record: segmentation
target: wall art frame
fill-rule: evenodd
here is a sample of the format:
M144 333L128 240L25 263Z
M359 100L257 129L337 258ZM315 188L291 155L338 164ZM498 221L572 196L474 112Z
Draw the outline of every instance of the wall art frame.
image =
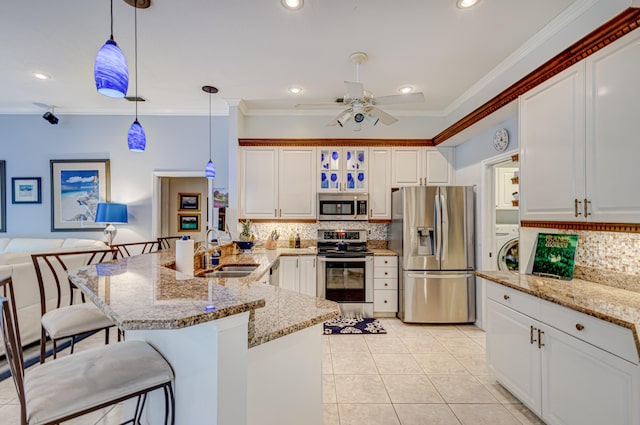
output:
M41 177L13 177L11 186L12 188L12 204L42 204L41 191Z
M200 211L200 193L178 193L178 209L181 211Z
M0 232L7 232L6 221L6 164L5 160L0 160Z
M178 232L200 232L200 214L178 214Z
M110 161L106 159L60 159L50 160L51 176L51 231L100 231L104 229L104 224L98 224L94 222L97 203L110 202Z

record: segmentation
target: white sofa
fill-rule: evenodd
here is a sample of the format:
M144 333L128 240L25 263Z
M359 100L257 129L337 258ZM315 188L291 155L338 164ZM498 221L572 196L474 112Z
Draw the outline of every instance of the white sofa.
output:
M22 345L24 346L40 340L41 331L40 318L41 318L40 297L37 278L31 257L33 253L61 252L65 251L69 252L86 250L107 249L107 245L103 241L71 238L63 239L31 238L0 238L0 280L10 276L12 277L18 313L18 319ZM45 279L48 306L55 307L56 292L54 283ZM0 355L4 354L4 344L0 344ZM78 259L77 267L81 265L82 259ZM4 295L0 291L0 296Z

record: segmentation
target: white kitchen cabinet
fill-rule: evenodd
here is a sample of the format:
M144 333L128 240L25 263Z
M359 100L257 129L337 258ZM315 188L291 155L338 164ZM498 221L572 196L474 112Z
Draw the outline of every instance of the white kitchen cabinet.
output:
M243 147L241 151L241 181L241 200L244 218L316 219L315 168L315 148Z
M396 256L374 256L374 315L379 316L395 316L398 310L398 260Z
M242 192L241 199L244 218L275 218L278 207L278 147L246 147L241 150L241 175L242 181L241 188Z
M519 208L513 205L514 196L513 195L514 192L519 192L519 184L513 182L515 175L514 173L519 169L510 167L508 168L495 168L496 176L496 189L495 194L496 198L495 201L496 209L505 209L514 210Z
M278 218L287 219L316 219L316 207L317 201L315 189L315 148L293 148L283 147L279 149L278 200Z
M316 255L301 255L299 256L280 256L280 270L279 268L280 287L286 289L316 297Z
M392 161L392 187L396 187L422 185L452 185L454 182L454 148L417 147L400 147L398 148L393 148Z
M368 148L338 147L332 148L318 148L317 156L318 168L318 192L367 192L368 188Z
M547 221L583 221L621 223L640 221L640 198L633 195L640 173L636 160L640 154L640 146L637 142L637 117L633 114L640 92L640 80L633 71L640 65L640 33L622 38L521 96L519 116L521 156L521 219Z
M371 147L369 150L369 167L371 171L369 175L369 203L370 207L369 220L391 220L391 148L385 148Z
M630 330L491 282L487 282L487 365L503 385L549 425L573 425L613 423L623 425L640 424L640 415L637 400L640 395L640 368L633 335Z

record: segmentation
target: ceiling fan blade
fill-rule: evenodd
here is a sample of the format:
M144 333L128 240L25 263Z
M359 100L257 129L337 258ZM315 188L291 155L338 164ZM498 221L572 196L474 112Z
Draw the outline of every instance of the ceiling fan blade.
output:
M299 109L324 109L331 108L337 106L343 107L345 106L341 103L336 102L335 103L331 103L309 104L296 104L295 103L294 108Z
M424 96L422 92L417 92L415 93L396 95L383 96L372 99L371 103L377 105L394 104L415 103L419 103L424 102Z
M351 99L364 99L364 88L362 82L355 82L345 81L345 85L346 89L347 97Z
M380 109L373 107L369 107L371 108L367 108L367 112L379 119L382 123L386 125L390 125L398 121L396 118L383 111Z

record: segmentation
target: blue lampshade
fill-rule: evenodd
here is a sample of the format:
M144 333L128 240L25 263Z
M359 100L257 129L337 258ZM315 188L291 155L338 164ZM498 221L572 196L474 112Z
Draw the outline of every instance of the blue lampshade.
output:
M130 151L137 152L143 152L146 147L146 135L143 129L137 118L132 124L128 132L128 146Z
M127 93L129 77L127 64L123 53L114 40L109 39L98 52L96 58L94 68L94 76L97 91L106 96L116 98L123 98Z
M205 170L205 174L206 178L212 179L215 178L216 174L216 172L214 164L211 160L209 160L206 166Z
M98 203L96 213L95 223L127 223L128 221L127 207L125 204L113 203Z

